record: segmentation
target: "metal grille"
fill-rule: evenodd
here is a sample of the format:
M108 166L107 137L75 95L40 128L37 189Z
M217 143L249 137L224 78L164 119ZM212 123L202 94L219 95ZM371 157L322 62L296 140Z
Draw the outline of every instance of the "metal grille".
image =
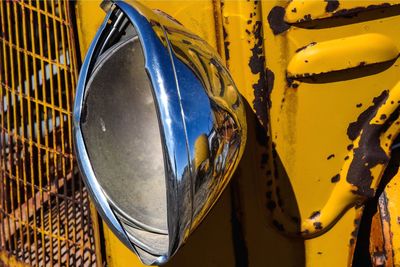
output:
M94 266L96 258L95 233L91 216L88 196L77 171L72 149L72 105L77 76L77 68L73 34L68 1L14 1L0 1L0 122L1 126L0 153L0 266L10 260L34 266Z

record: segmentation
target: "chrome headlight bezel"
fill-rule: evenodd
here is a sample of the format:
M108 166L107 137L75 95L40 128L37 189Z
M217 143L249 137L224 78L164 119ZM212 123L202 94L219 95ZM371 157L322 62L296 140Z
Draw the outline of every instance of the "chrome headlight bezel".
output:
M183 26L164 14L152 11L138 3L115 2L108 12L88 51L80 72L74 109L74 136L77 160L90 194L100 215L122 242L138 255L145 264L161 264L166 262L186 240L190 232L194 230L208 212L224 189L237 166L244 149L247 133L244 107L240 96L229 73L214 50L198 37L186 30ZM144 66L151 82L157 113L163 151L166 188L168 236L168 249L162 253L157 253L130 233L128 228L132 226L151 232L158 231L131 221L109 196L96 177L96 173L91 163L81 124L84 104L88 82L92 74L94 64L107 49L116 21L126 19L133 25L141 44L145 62ZM206 125L205 121L207 117L212 121Z

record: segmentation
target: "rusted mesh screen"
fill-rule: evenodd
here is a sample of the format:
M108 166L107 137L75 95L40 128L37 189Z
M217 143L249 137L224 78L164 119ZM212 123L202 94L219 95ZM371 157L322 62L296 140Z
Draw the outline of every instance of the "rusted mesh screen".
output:
M32 266L94 266L96 249L87 193L78 174L72 150L72 106L77 74L76 55L68 1L17 1L0 1L0 123L1 127L0 146L0 253L5 256Z

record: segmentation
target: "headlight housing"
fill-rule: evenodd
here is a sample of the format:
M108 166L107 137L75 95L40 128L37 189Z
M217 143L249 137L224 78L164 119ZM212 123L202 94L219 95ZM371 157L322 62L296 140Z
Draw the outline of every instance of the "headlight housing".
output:
M215 51L205 42L168 16L158 11L152 11L137 3L116 2L111 6L105 19L89 49L80 74L74 110L74 134L77 159L90 193L100 214L117 236L147 264L162 264L172 256L202 220L223 191L239 162L246 140L245 112L242 100L228 72Z

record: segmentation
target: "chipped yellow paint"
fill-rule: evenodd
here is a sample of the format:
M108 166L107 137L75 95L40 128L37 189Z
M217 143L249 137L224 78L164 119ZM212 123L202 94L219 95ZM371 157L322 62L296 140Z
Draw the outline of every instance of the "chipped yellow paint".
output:
M317 221L321 222L323 226L328 226L332 224L338 216L345 212L347 208L357 203L360 203L365 197L352 193L357 190L357 185L353 185L344 179L341 179L336 185L331 194L325 206L320 210L320 214L317 218L307 219L303 222L302 231L307 230L311 234L317 233L316 229L312 225ZM389 116L385 116L386 119L382 119L382 115L392 114L398 106L398 101L400 98L400 83L398 83L390 92L386 102L378 109L377 113L368 124L372 125L382 125L387 121ZM380 145L383 149L388 157L390 156L390 147L397 134L400 132L400 118L397 118L387 130L380 134ZM385 167L388 162L381 163L383 164L378 164L371 169L371 173L374 178L369 186L375 190L378 186ZM347 177L349 171L353 162L353 150L349 152L349 159L345 161L345 162L340 173L340 177ZM353 142L354 150L359 147L360 140L362 134Z
M261 73L253 73L248 65L253 54L252 50L258 41L254 33L257 29L257 24L261 28L261 5L252 1L225 1L222 7L222 20L225 38L224 39L224 44L225 56L227 60L227 66L229 69L240 92L253 108L252 103L254 99L254 90L252 86L257 83L260 78ZM252 13L251 18L248 16Z
M354 237L350 236L355 229L354 219L361 217L362 208L347 207L359 198L350 191L357 188L347 183L345 178L354 155L346 148L351 144L357 149L360 139L350 141L346 133L349 124L356 121L360 114L372 104L373 99L384 90L390 90L390 97L399 97L393 94L399 75L398 61L384 68L365 75L358 73L347 73L340 77L324 77L328 80L303 81L295 79L290 87L286 76L289 64L299 48L304 47L313 42L319 43L330 42L359 35L377 34L389 40L397 50L400 46L398 30L393 26L400 23L399 17L391 16L356 23L309 29L303 26L277 25L289 28L281 34L275 35L269 24L272 9L277 6L290 11L287 1L264 1L256 3L252 1L226 1L218 9L219 1L141 1L152 8L160 9L174 17L185 26L205 40L223 54L237 86L254 111L255 90L254 85L260 82L266 67L274 73L273 88L271 95L271 106L267 107L268 93L262 94L262 102L269 113L264 119L270 128L270 135L290 181L303 225L301 230L315 231L314 220L307 220L315 211L321 211L318 220L325 229L341 212L348 209L334 226L323 235L304 241L289 238L272 229L270 225L261 220L254 193L257 189L252 188L241 180L241 192L246 198L243 202L245 218L246 239L249 250L250 266L260 266L265 258L257 256L271 253L284 256L287 251L292 258L270 260L282 266L288 266L304 256L306 266L346 266L351 262ZM79 40L83 56L105 14L98 6L100 1L78 1L77 7ZM106 244L107 261L111 267L128 266L142 266L137 257L122 245L106 226L104 232ZM326 1L294 1L290 4L295 4L300 15L307 11L308 5L316 9L311 18L327 17L325 13ZM340 70L344 65L340 57L343 52L339 49L336 55L327 55L326 64L335 64L334 68L327 66L327 70ZM240 166L241 178L253 177L257 172L248 153L247 164ZM266 65L261 67L258 72L249 67L251 58L260 48L259 59L266 56ZM381 1L340 1L340 8L348 9ZM227 237L224 242L222 254L227 255L224 264L232 265L231 242ZM380 139L381 146L387 154L386 140L389 134L395 135L399 129L391 126ZM370 187L376 187L384 165L372 168L374 180ZM181 256L177 255L172 261L178 266L190 266ZM391 114L383 105L375 117ZM199 256L184 247L187 259ZM257 24L261 22L263 36L256 36ZM331 178L341 173L339 183L332 183ZM379 57L377 62L395 56L391 51L390 56ZM355 58L349 66L356 66L360 58ZM371 42L357 40L356 44L363 45ZM371 54L363 56L362 61L375 56ZM221 35L220 25L226 32ZM257 47L259 39L265 40ZM298 21L286 16L286 20ZM270 236L275 242L267 241ZM284 24L283 15L280 22Z
M397 84L399 80L399 61L395 52L400 46L400 40L398 32L393 25L400 23L400 16L386 15L378 10L369 10L368 16L356 22L356 18L316 20L312 22L292 25L285 23L285 19L295 23L298 19L288 19L289 12L304 15L312 13L310 19L321 18L322 6L324 13L329 3L322 1L262 1L266 55L266 68L275 75L271 96L270 119L270 133L279 157L287 173L295 194L302 223L303 236L314 237L306 241L306 266L344 266L351 263L349 240L355 227L354 219L359 217L360 209L350 207L363 198L350 192L359 188L345 181L354 158L354 150L359 147L360 136L353 141L348 137L348 128L351 123L356 122L362 112L373 105L373 99L389 89L389 98L398 99ZM340 42L358 35L368 35L377 34L386 38L391 56L380 56L379 61L393 57L394 61L380 67L374 65L372 70L366 67L344 72L331 72L326 75L304 79L288 79L287 72L297 73L299 77L311 69L303 71L300 64L294 68L288 64L298 61L296 55L301 49L312 43L321 44L331 44L336 42L336 46L341 46ZM322 64L314 67L321 73L327 70L342 70L346 65L345 61L350 54L343 52L350 47L343 46L334 49L337 53L312 55ZM390 128L379 135L380 147L387 156L391 141L386 141L389 135L395 136L399 130L393 122ZM370 187L375 189L386 164L383 163L371 168L372 181ZM370 5L380 1L340 1L339 9ZM383 105L377 112L376 118L384 113L388 118L398 103L393 106ZM358 50L354 55L350 55L351 62L347 66L356 66ZM358 41L358 46L362 48L366 44L371 45L371 40ZM370 56L366 49L362 61L370 60ZM375 124L374 119L367 118L367 123ZM303 52L314 47L309 46ZM321 52L314 49L315 54ZM386 104L392 101L387 99Z
M327 1L321 0L293 0L287 7L287 11L285 15L285 20L289 23L294 23L302 21L309 21L314 19L318 19L327 18L333 16L338 15L339 12L350 12L355 9L371 8L378 8L382 5L395 5L400 4L400 1L392 0L381 1L377 0L373 0L353 1L355 0L329 1L331 6L327 6Z
M312 43L307 46L296 53L290 61L287 68L289 77L312 77L313 75L327 73L334 71L342 71L347 69L395 60L399 54L399 50L393 40L381 34L371 33L358 35L349 37L321 42L316 44Z

